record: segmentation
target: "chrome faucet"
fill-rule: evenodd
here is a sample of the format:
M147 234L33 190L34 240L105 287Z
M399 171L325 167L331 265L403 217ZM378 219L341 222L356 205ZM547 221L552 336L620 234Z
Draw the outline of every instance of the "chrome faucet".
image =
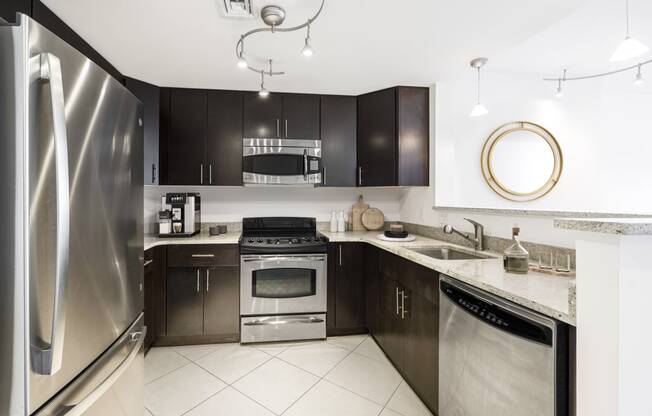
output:
M484 239L484 227L479 223L471 219L465 218L465 220L471 223L474 227L474 237L472 237L455 229L451 225L447 224L443 228L444 233L449 234L455 233L459 235L469 241L473 243L476 251L484 251L483 237Z

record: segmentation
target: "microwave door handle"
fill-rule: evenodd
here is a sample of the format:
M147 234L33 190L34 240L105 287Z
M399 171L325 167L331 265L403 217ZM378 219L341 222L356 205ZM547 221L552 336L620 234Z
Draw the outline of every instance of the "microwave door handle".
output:
M35 372L44 375L53 375L61 369L64 342L65 322L65 292L67 283L69 256L69 221L70 213L67 135L65 120L65 102L60 59L51 53L42 53L31 58L30 63L37 66L38 71L33 72L39 80L49 83L53 128L55 171L56 201L56 249L54 293L50 340L49 346L34 346L32 351L35 359Z

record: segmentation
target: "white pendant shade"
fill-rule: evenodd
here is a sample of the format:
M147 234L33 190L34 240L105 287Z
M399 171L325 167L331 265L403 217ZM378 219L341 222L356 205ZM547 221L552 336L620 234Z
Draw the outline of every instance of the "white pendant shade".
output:
M476 117L480 116L485 115L489 112L488 111L481 103L476 103L478 104L475 104L470 114L468 115L471 117Z
M649 48L634 38L627 36L621 43L610 58L610 62L616 62L628 60L642 55L648 52Z

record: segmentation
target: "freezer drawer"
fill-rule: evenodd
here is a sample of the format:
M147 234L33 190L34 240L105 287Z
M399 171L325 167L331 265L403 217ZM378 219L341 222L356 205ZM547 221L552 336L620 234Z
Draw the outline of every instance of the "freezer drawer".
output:
M143 395L144 391L144 342L147 329L144 325L144 317L142 313L138 318L122 336L101 356L69 385L56 396L43 408L36 413L37 416L52 416L64 414L68 416L142 416L144 407Z

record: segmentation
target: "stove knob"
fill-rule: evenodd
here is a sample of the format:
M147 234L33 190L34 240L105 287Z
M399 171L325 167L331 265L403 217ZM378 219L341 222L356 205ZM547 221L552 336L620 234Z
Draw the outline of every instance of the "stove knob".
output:
M248 242L248 243L252 243L255 241L253 239L249 239Z
M278 244L276 245L280 244L280 240L279 239L275 239L274 242L274 244Z
M262 239L258 239L257 242L258 243L263 243L263 240Z

